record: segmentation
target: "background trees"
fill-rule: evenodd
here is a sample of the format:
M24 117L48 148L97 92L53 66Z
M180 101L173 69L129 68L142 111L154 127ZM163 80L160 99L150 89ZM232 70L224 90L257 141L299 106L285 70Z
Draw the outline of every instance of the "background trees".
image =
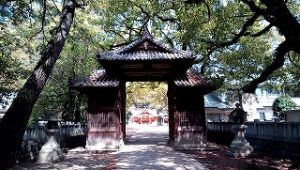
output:
M137 106L141 104L147 105L148 107L158 109L167 109L168 105L167 101L167 84L163 82L129 82L127 83L126 92L127 95L126 100L126 105L127 109L132 106Z
M279 97L275 99L275 100L272 107L274 114L274 115L278 117L279 119L284 120L285 118L283 111L289 110L293 110L293 109L297 108L297 106L295 102L293 102L291 98L287 95L283 95Z

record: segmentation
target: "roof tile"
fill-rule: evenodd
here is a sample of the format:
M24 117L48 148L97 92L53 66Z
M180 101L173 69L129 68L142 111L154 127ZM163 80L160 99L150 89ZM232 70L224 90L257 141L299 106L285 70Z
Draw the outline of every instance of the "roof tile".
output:
M98 53L97 55L97 59L100 60L157 60L166 59L170 60L177 59L196 59L196 57L193 52L190 52L173 49L167 47L163 44L156 41L153 38L148 31L144 31L144 34L128 45L114 50L102 53Z
M117 77L109 75L103 70L95 70L91 75L90 77L77 78L75 79L69 80L69 86L72 87L110 87L118 87L119 85L119 81Z
M181 87L206 87L214 89L212 88L214 87L213 85L208 79L200 75L198 75L191 70L188 70L186 73L182 74L179 75L175 77L174 82L176 86Z

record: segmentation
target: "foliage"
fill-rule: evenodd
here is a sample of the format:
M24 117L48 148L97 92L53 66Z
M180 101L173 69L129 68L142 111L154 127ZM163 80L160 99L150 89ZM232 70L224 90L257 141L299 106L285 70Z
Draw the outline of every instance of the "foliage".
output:
M154 1L140 0L128 0L102 1L83 1L83 8L77 11L69 38L44 90L34 108L32 120L36 119L42 115L45 109L54 109L62 116L71 119L74 110L85 107L84 100L75 92L68 90L67 79L82 76L88 76L93 69L99 67L94 59L96 51L105 51L127 44L138 36L145 25L146 25L154 37L174 48L194 51L198 56L195 66L200 73L211 79L224 79L220 92L225 92L229 89L240 91L246 84L259 77L262 71L270 66L274 58L272 51L284 39L274 27L259 36L253 36L264 29L269 23L266 19L260 16L248 27L245 35L235 39L239 34L244 26L252 17L253 13L248 4L237 1L228 1L210 0L199 3L188 3L184 0L175 1L167 0ZM47 1L28 0L24 1L14 1L2 4L0 10L1 14L0 21L2 39L0 39L1 48L0 65L0 89L8 91L14 91L21 87L30 72L39 59L39 52L45 47L45 43L51 37L51 32L58 20L63 1ZM283 67L272 74L264 85L265 88L282 91L292 95L299 95L299 54L291 52ZM299 1L290 1L286 4L294 16L299 18ZM136 88L131 86L129 88Z
M172 47L185 50L192 50L199 54L197 62L198 66L200 72L210 78L220 78L225 80L222 91L226 91L226 89L241 89L250 82L260 77L261 73L267 68L271 66L274 58L271 49L276 47L283 39L274 28L270 29L261 34L259 34L269 23L261 17L256 18L251 25L245 27L249 20L253 19L253 13L249 8L247 4L234 1L225 1L228 3L223 4L218 1L204 1L207 3L188 4L181 1L132 1L125 2L121 1L115 2L107 1L103 1L102 8L102 14L110 17L105 17L102 21L104 26L104 30L110 33L114 39L122 42L121 44L131 41L139 33L141 26L147 24L151 32L154 36L167 43ZM296 14L299 9L295 4L297 2L292 2L288 4L291 10ZM247 28L246 32L242 32L243 27Z
M99 31L92 29L93 25L88 24L84 25L78 24L85 21L84 13L78 12L75 18L74 23L74 28L71 32L68 40L61 54L61 56L54 68L54 70L51 74L46 86L43 91L37 103L34 108L33 115L31 119L32 121L43 114L45 110L54 110L60 114L61 118L68 120L73 120L75 110L79 108L82 114L86 109L86 100L84 96L68 88L68 80L76 77L80 77L91 74L92 70L98 67L97 63L95 59L95 50L96 52L99 39L95 38Z
M293 100L289 97L291 96L286 95L282 95L275 99L275 101L273 103L272 108L275 116L280 117L278 118L283 119L285 118L283 112L284 111L295 109L297 106L295 102L293 102Z
M167 94L167 86L165 83L159 82L138 82L132 83L134 82L128 82L126 86L127 95L126 102L127 111L131 106L140 107L140 105L147 105L147 107L158 109L166 109L168 105Z
M265 88L270 89L274 91L282 92L283 94L287 94L291 96L300 96L300 85L299 81L300 77L300 62L298 59L299 55L295 53L292 52L288 54L288 59L283 67L273 73L270 77L268 81L264 84Z

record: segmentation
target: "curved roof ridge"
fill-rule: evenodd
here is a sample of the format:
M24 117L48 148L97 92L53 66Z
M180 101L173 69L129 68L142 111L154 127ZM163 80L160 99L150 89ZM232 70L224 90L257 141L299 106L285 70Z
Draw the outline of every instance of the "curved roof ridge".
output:
M97 53L97 59L110 59L108 60L116 59L120 59L120 55L129 54L136 52L145 51L152 51L152 52L156 51L162 53L166 53L175 54L183 56L183 58L195 58L194 52L190 51L186 51L180 50L173 48L171 48L161 42L155 40L151 34L148 30L149 29L144 29L144 30L140 36L136 39L127 45L122 47L120 47L114 50L101 53ZM148 41L149 43L145 42Z
M208 79L203 75L195 73L193 70L189 69L184 73L177 75L174 79L174 84L179 87L191 87L202 88L204 94L210 93L210 92L215 90L216 88L214 84Z
M96 87L118 87L119 85L119 80L117 76L111 75L107 73L104 69L95 69L97 70L93 70L93 71L89 77L87 76L79 78L75 78L68 81L69 85L71 88L77 88Z

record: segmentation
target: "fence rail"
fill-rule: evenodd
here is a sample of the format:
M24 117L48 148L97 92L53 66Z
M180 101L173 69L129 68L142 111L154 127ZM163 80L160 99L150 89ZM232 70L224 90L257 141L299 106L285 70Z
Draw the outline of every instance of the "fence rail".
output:
M258 153L263 153L284 158L287 158L295 160L300 160L300 122L246 122L247 127L246 131L245 136L250 144L254 147L254 151ZM227 122L208 122L207 127L208 140L210 141L228 145L231 143L235 136L232 128L233 123Z
M260 138L267 138L277 140L291 140L300 141L300 122L246 122L245 125L247 125L246 136ZM210 122L206 125L209 131L222 132L232 132L231 128L233 124L234 123L228 122Z
M47 130L46 126L42 125L36 125L31 127L27 127L23 136L23 140L21 149L18 154L21 159L23 158L28 159L34 160L37 156L38 153L42 146L46 143L48 138L47 135ZM68 138L77 137L79 137L85 135L87 130L87 126L86 125L74 124L61 124L59 127L59 134L58 134L61 147L65 147L65 143Z
M38 125L31 127L27 127L23 136L23 141L27 141L32 140L42 143L45 143L47 140L47 130L46 126L42 125ZM87 128L86 125L70 124L72 125L60 125L59 128L59 134L60 138L66 138L64 137L74 136L85 135L86 133Z
M248 126L247 131L247 135L256 136L275 139L294 140L300 140L300 123L294 122L257 122L253 123L247 123L246 125Z

